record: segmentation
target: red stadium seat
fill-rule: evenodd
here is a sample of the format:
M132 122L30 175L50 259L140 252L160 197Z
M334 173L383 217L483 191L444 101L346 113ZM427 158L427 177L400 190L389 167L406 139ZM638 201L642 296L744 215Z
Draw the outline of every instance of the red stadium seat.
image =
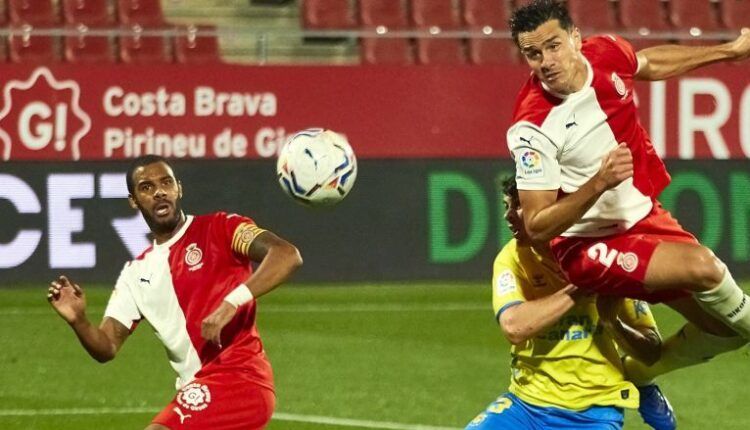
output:
M663 31L668 31L672 30L668 17L665 12L664 2L660 0L620 0L620 12L622 25L627 29L633 30L645 35L649 33Z
M469 62L476 65L491 64L501 64L518 63L520 60L518 49L513 41L508 39L482 38L472 38L468 40L468 51Z
M12 28L13 31L9 37L9 58L12 63L35 64L48 64L59 60L59 56L57 52L56 39L51 36L39 36L34 33L34 27L24 23L24 25Z
M113 23L113 18L108 8L108 2L101 0L62 0L61 3L63 18L66 23L73 24L81 23L90 26L107 25Z
M64 60L69 63L114 63L116 60L112 42L110 36L96 35L90 35L90 28L83 24L79 24L73 28L78 33L75 35L69 35L64 37Z
M164 17L161 5L161 0L117 0L117 11L119 22L127 25L138 24L142 26L160 26L164 24Z
M418 64L427 65L464 64L466 63L463 41L459 39L437 38L418 38L416 41L416 59Z
M385 38L371 37L361 39L361 60L362 64L371 65L410 65L415 63L413 48L409 39L401 38Z
M455 29L461 26L458 8L456 8L453 0L411 0L411 19L414 26L418 28L427 28L435 26L444 29Z
M302 0L301 7L302 22L303 28L315 30L334 29L351 29L357 26L352 0Z
M507 29L509 14L509 5L507 0L464 0L462 13L463 21L468 28L476 28L491 27L495 29Z
M670 16L672 24L677 28L694 32L698 29L703 32L710 31L717 31L721 29L719 18L715 4L709 0L670 0L669 5Z
M723 0L721 6L723 21L725 26L731 29L739 30L743 28L750 28L750 1L746 0Z
M612 32L621 26L617 23L616 3L610 0L568 0L568 8L573 22L585 33Z
M143 35L143 31L164 30L163 27L144 28L138 25L134 25L126 28L128 34L120 36L119 41L119 57L122 62L128 64L170 63L171 59L168 55L164 36L158 35Z
M176 63L191 64L220 62L221 58L218 37L214 34L205 34L208 32L215 32L217 27L204 25L200 26L190 25L177 27L177 34L174 39L174 52Z
M361 25L366 28L372 28L380 26L384 26L391 29L396 28L400 29L408 27L409 24L405 0L359 0L359 17Z
M8 0L8 13L12 24L28 24L36 26L49 26L58 22L57 17L54 11L53 6L50 0Z

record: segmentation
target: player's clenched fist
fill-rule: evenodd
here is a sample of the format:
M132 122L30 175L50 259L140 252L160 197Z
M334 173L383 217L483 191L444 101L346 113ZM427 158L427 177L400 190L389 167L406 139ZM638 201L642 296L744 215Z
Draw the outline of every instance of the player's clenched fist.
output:
M601 166L597 174L604 184L606 189L611 189L615 187L625 180L633 176L633 159L630 150L625 143L620 143L617 148L611 151L603 157Z

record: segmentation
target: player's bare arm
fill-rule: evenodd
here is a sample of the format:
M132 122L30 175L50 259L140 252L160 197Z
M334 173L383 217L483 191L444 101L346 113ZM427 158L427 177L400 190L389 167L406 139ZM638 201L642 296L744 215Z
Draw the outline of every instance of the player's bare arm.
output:
M47 297L49 302L57 312L72 328L83 346L92 358L102 363L112 360L116 355L122 345L130 334L130 330L118 321L112 318L105 317L98 328L92 324L86 314L86 298L83 289L78 285L72 282L66 276L60 276L57 280L50 283Z
M516 345L522 343L544 331L553 325L567 312L575 305L575 295L577 288L570 284L551 295L538 299L524 302L509 308L501 314L499 322L503 333L510 343Z
M650 366L660 359L662 340L658 331L655 327L644 325L630 325L623 320L622 306L626 305L623 298L612 296L598 296L597 301L597 309L602 325L613 337L621 349L628 355ZM637 301L629 302L638 305Z
M563 198L558 200L558 190L518 190L526 229L532 241L538 243L546 243L569 228L587 212L604 192L615 187L625 180L633 176L633 162L632 155L625 144L621 143L618 147L610 152L603 158L599 172L590 179L576 191Z
M644 49L637 52L639 69L635 76L636 79L650 81L667 79L672 77L681 75L697 68L723 61L740 61L750 57L750 31L744 31L735 41L712 46L661 45Z
M235 315L238 305L268 293L282 283L298 268L302 265L302 259L297 247L268 231L259 229L255 226L240 226L239 228L255 229L254 233L244 235L240 233L234 247L236 251L243 253L253 261L260 263L253 275L242 285L228 295L226 299L207 317L202 321L202 334L203 338L220 346L220 336L221 330ZM240 236L244 236L248 239L243 244Z

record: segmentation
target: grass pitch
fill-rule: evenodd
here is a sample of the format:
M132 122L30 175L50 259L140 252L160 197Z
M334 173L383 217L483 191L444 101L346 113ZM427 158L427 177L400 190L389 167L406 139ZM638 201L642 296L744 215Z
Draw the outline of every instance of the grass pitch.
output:
M258 326L275 371L278 416L268 428L274 430L364 429L369 428L413 430L435 428L461 428L508 386L509 347L492 318L490 290L485 284L424 283L397 285L286 286L260 299ZM113 362L101 366L87 356L72 332L45 302L46 286L0 291L0 430L142 429L173 396L174 375L159 343L147 325L141 325ZM750 418L744 413L750 393L750 358L746 348L704 365L666 375L659 381L677 411L681 430L717 428L724 430L750 429ZM106 288L87 287L90 319L99 321L110 290ZM663 336L668 336L681 325L681 318L662 306L654 308ZM646 429L636 414L627 413L626 430Z

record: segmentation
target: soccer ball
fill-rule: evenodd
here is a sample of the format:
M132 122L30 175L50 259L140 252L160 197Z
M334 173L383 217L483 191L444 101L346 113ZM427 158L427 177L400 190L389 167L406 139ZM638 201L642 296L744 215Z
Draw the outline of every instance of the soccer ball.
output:
M338 203L349 193L355 181L357 173L357 163L352 149L345 137L330 130L315 128L300 131L288 138L280 152L277 162L277 176L282 189L295 200L309 206L329 206Z

